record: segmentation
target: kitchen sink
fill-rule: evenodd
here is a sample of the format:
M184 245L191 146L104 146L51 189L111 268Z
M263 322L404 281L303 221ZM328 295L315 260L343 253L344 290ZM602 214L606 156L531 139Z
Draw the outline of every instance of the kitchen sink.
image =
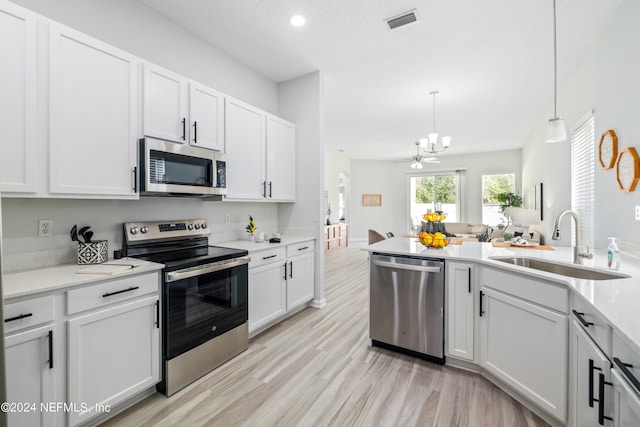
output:
M581 266L570 265L541 260L532 258L520 257L491 257L491 259L509 264L548 272L561 275L580 279L593 280L608 280L624 278L630 277L623 274L603 271Z

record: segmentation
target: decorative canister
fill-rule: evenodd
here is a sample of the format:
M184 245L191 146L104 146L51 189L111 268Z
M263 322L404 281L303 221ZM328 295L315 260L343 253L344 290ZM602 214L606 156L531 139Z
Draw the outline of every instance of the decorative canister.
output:
M98 240L100 241L86 242L78 242L78 264L99 264L108 261L108 240Z

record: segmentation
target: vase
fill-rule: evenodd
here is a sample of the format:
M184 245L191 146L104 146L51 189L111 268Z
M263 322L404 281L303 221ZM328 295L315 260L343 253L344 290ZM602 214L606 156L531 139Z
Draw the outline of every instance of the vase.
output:
M254 233L250 233L249 236L249 241L251 241L251 242L255 241L255 237L256 237Z

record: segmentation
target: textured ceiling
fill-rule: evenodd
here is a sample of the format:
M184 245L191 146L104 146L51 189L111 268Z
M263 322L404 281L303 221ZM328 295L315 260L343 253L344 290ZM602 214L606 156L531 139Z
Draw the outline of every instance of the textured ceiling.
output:
M425 136L432 128L432 101L429 91L438 90L436 119L439 133L453 136L452 146L446 154L460 154L522 147L541 118L551 114L553 93L552 0L350 0L141 0L146 4L278 83L319 69L325 77L325 145L328 150L345 150L351 158L398 159L415 155L413 141ZM622 0L557 0L559 85L568 80L617 9ZM416 8L421 22L389 32L383 19ZM301 28L293 28L288 21L293 14L304 14L308 24ZM562 117L562 107L559 103L558 112Z

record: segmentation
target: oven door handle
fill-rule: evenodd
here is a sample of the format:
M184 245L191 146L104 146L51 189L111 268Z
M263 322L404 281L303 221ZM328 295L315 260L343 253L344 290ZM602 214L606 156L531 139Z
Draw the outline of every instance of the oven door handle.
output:
M220 271L238 266L244 265L250 263L250 257L244 256L245 257L234 258L234 259L217 262L170 272L165 274L165 282L169 283L209 273Z

